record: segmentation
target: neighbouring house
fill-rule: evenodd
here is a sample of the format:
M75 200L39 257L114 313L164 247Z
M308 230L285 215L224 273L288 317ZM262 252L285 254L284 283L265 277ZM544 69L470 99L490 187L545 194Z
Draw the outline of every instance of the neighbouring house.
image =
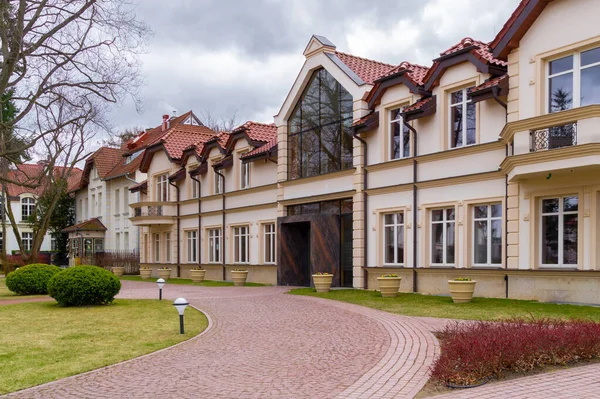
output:
M43 177L45 173L46 165L41 162L34 164L25 164L17 165L8 172L8 179L15 183L7 183L8 198L6 202L0 197L0 202L10 204L25 251L31 250L33 242L33 230L28 221L29 217L34 214L39 196L43 193ZM7 255L20 252L19 246L8 216L5 212L0 212L0 219L4 225L0 232L0 249L5 246ZM68 179L68 190L70 191L79 183L82 173L80 168L73 168ZM56 241L52 234L46 233L40 251L56 251ZM62 167L55 167L56 173L63 173L66 169ZM3 237L3 231L6 231L6 237Z
M305 62L272 124L247 123L229 133L179 131L146 148L139 168L148 178L129 190L141 193L130 220L141 227L141 262L153 268L172 264L173 275L186 276L192 266L203 265L209 279L228 279L231 267L247 267L250 281L307 286L312 272L334 272L334 286L375 289L377 276L394 271L403 278L401 290L448 295L447 279L466 275L478 280L475 295L600 304L600 102L600 27L596 22L600 3L593 0L523 0L490 44L467 37L446 50L426 66L407 61L391 65L340 52L328 38L313 35L304 52Z

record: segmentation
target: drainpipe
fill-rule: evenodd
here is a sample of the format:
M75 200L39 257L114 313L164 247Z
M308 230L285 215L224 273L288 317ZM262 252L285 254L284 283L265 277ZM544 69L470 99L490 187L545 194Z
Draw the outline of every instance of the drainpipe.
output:
M179 187L173 183L169 179L169 185L175 187L176 191L176 205L177 227L177 234L176 238L177 242L177 277L181 277L180 272L181 255L180 250L180 202L180 194Z
M138 252L142 252L140 251L141 245L141 239L139 231L140 230L138 226L137 228L137 246ZM126 179L127 180L135 184L135 185L139 184L138 182L133 179L129 177L129 173L131 172L127 172L124 176ZM128 196L130 195L128 194L127 194ZM128 211L127 211L128 213L130 212Z
M413 281L413 292L418 292L417 277L417 223L418 197L417 178L418 164L416 158L418 154L417 137L418 137L416 129L413 127L403 118L403 123L413 134L413 213L413 263L412 273Z
M226 256L225 243L226 239L225 226L226 222L225 205L225 176L216 169L214 169L215 173L222 178L222 244L221 242L222 248L222 259L223 273L222 277L224 282L226 279Z
M202 247L201 240L201 222L202 218L201 213L201 201L202 203L201 196L201 184L200 180L190 174L191 179L199 184L198 201L198 241L199 245L198 252L198 266L201 267L201 251Z
M363 268L364 272L363 287L366 290L368 287L368 271L367 267L368 241L368 196L367 192L368 184L367 171L368 143L364 139L359 136L357 132L353 132L353 137L357 140L363 144L363 205L364 209L363 232L364 247L363 254Z

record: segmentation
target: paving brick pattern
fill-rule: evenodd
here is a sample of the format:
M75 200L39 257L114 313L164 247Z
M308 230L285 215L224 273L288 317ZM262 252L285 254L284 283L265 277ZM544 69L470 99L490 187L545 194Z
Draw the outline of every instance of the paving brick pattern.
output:
M404 317L358 306L316 298L285 295L286 287L200 287L167 285L163 293L168 300L182 295L194 306L206 313L210 321L210 327L200 336L173 347L122 363L11 394L11 398L334 398L374 398L413 397L426 382L428 369L439 349L431 330L441 328L445 320ZM155 284L123 281L122 298L154 298L157 294Z
M581 399L600 398L600 364L591 365L578 367L500 382L487 384L480 387L456 391L451 393L433 397L437 399L514 399L568 399Z

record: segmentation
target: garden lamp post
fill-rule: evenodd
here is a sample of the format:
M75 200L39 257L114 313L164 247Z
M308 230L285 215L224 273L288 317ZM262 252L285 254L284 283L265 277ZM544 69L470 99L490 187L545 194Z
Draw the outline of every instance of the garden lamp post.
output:
M159 300L162 300L162 290L165 284L165 280L161 278L159 278L156 282L158 286L159 290Z
M173 304L176 308L178 312L180 321L180 334L184 334L184 313L185 309L189 304L186 299L180 297L175 300Z

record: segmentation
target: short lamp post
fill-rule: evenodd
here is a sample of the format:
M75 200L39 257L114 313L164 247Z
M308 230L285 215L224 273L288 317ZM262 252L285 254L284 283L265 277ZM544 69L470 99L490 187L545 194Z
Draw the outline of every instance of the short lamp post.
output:
M159 278L156 282L158 286L159 290L159 300L162 300L162 290L165 284L165 280L161 278Z
M173 304L177 310L179 315L180 323L180 334L184 334L184 313L185 309L189 304L186 299L180 297L175 300Z

